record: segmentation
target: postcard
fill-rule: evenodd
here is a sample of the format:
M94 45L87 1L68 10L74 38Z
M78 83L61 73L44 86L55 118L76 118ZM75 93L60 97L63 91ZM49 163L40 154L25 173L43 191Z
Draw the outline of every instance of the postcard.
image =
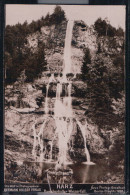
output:
M125 189L125 80L125 19L126 11L125 6L113 5L115 6L77 5L43 5L7 4L5 12L6 20L4 42L4 67L5 71L4 78L5 97L4 114L5 121L4 136L4 172L5 192L42 192L48 191L55 192L104 193L108 192L115 193L123 193Z

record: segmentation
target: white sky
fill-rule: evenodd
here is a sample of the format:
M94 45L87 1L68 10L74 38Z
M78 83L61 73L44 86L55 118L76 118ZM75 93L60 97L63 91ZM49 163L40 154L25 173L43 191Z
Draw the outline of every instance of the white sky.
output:
M61 5L62 9L65 11L67 19L82 20L86 22L86 24L90 25L94 23L97 19L97 18L101 17L103 19L107 17L110 22L110 24L117 28L117 27L121 26L124 30L125 28L125 18L126 10L125 6L118 5L112 6L104 6L99 5L95 6L87 5ZM55 7L55 5L25 5L21 4L23 5L6 5L6 24L13 25L19 22L19 23L23 23L26 19L27 20L29 24L32 20L36 20L41 18L43 16L47 16L45 15L49 12L50 14L54 12L53 11Z

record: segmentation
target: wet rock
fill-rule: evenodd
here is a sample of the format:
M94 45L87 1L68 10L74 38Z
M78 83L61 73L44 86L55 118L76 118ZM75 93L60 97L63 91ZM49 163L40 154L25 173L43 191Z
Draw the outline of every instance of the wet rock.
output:
M51 117L46 121L46 123L43 133L43 139L49 140L53 140L56 128L55 120Z

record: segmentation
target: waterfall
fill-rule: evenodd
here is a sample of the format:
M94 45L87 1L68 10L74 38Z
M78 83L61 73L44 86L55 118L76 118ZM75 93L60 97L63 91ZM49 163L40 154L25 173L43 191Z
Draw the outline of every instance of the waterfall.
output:
M33 148L32 153L35 158L36 159L37 159L36 148L37 145L39 145L40 149L40 155L39 153L40 157L39 160L41 163L44 159L44 155L43 148L44 150L43 141L43 131L45 127L46 121L47 120L45 120L42 125L38 134L36 132L36 127L35 126L37 125L33 124L32 129L33 129L34 137ZM38 144L37 142L38 139Z
M49 110L48 105L48 94L49 86L49 82L46 87L46 92L45 105L45 114L48 114Z
M71 97L72 84L73 83L69 82L68 89L68 107L70 115L71 117L72 115L72 95Z
M32 152L33 155L36 159L36 149L35 151L36 147L36 134L35 123L32 127L34 135L33 149Z
M71 86L72 87L71 81L68 81L66 74L71 72L71 45L72 35L73 25L73 21L68 21L67 27L65 40L64 55L64 62L63 77L60 84L59 82L57 85L56 97L55 106L55 112L54 112L56 117L58 116L60 118L56 118L56 123L57 128L56 132L58 135L59 154L58 159L58 163L61 165L66 163L67 161L68 142L70 137L67 136L71 134L73 128L69 129L69 132L67 125L68 125L66 120L67 120L68 117L72 117L73 116L72 107ZM64 82L65 88L65 98L64 96L62 100L60 96L62 88L63 87L61 87Z
M45 105L44 110L45 108L45 115L46 117L49 112L48 99L48 92L50 84L51 83L55 82L57 84L56 89L56 95L54 105L54 118L56 126L56 127L53 139L50 142L50 159L48 160L52 160L53 144L55 137L59 138L58 139L58 148L59 150L57 163L56 168L61 166L67 163L67 155L69 148L69 143L73 129L74 129L74 120L73 120L75 117L73 113L72 104L72 95L71 97L72 89L72 82L71 80L67 78L67 74L72 72L71 71L71 47L72 33L74 21L68 21L65 40L64 57L64 65L62 77L61 78L59 74L56 80L53 73L52 73L46 88L46 92ZM35 125L33 126L34 134L34 140L33 153L36 158L36 154L37 138L40 146L40 161L41 161L45 160L46 144L44 147L43 135L44 127L45 129L46 120L44 120L44 122L37 136L36 134L36 130ZM87 161L86 163L89 164L93 164L90 160L90 155L86 144L86 130L82 124L77 120L76 119L76 123L79 127L81 131L83 137L84 143L85 152ZM62 97L63 88L65 89L65 93L64 97Z
M83 126L78 120L77 123L79 126L83 137L84 143L85 152L88 164L89 162L90 164L90 156L89 152L87 148L87 145L86 140L85 133L86 129L84 124Z
M64 54L64 63L63 76L66 76L67 73L71 73L71 45L72 37L72 33L74 22L75 21L69 20L67 26L65 41Z

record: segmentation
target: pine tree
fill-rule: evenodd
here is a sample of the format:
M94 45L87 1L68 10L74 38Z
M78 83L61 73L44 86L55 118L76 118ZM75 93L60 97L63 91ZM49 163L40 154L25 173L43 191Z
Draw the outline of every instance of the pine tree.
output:
M82 67L81 66L82 79L83 81L87 80L87 75L89 68L90 63L91 65L91 56L89 48L86 48L84 51L84 55Z
M54 10L54 12L51 16L50 19L50 23L53 24L59 24L63 21L66 20L64 9L63 11L61 7L57 5Z

